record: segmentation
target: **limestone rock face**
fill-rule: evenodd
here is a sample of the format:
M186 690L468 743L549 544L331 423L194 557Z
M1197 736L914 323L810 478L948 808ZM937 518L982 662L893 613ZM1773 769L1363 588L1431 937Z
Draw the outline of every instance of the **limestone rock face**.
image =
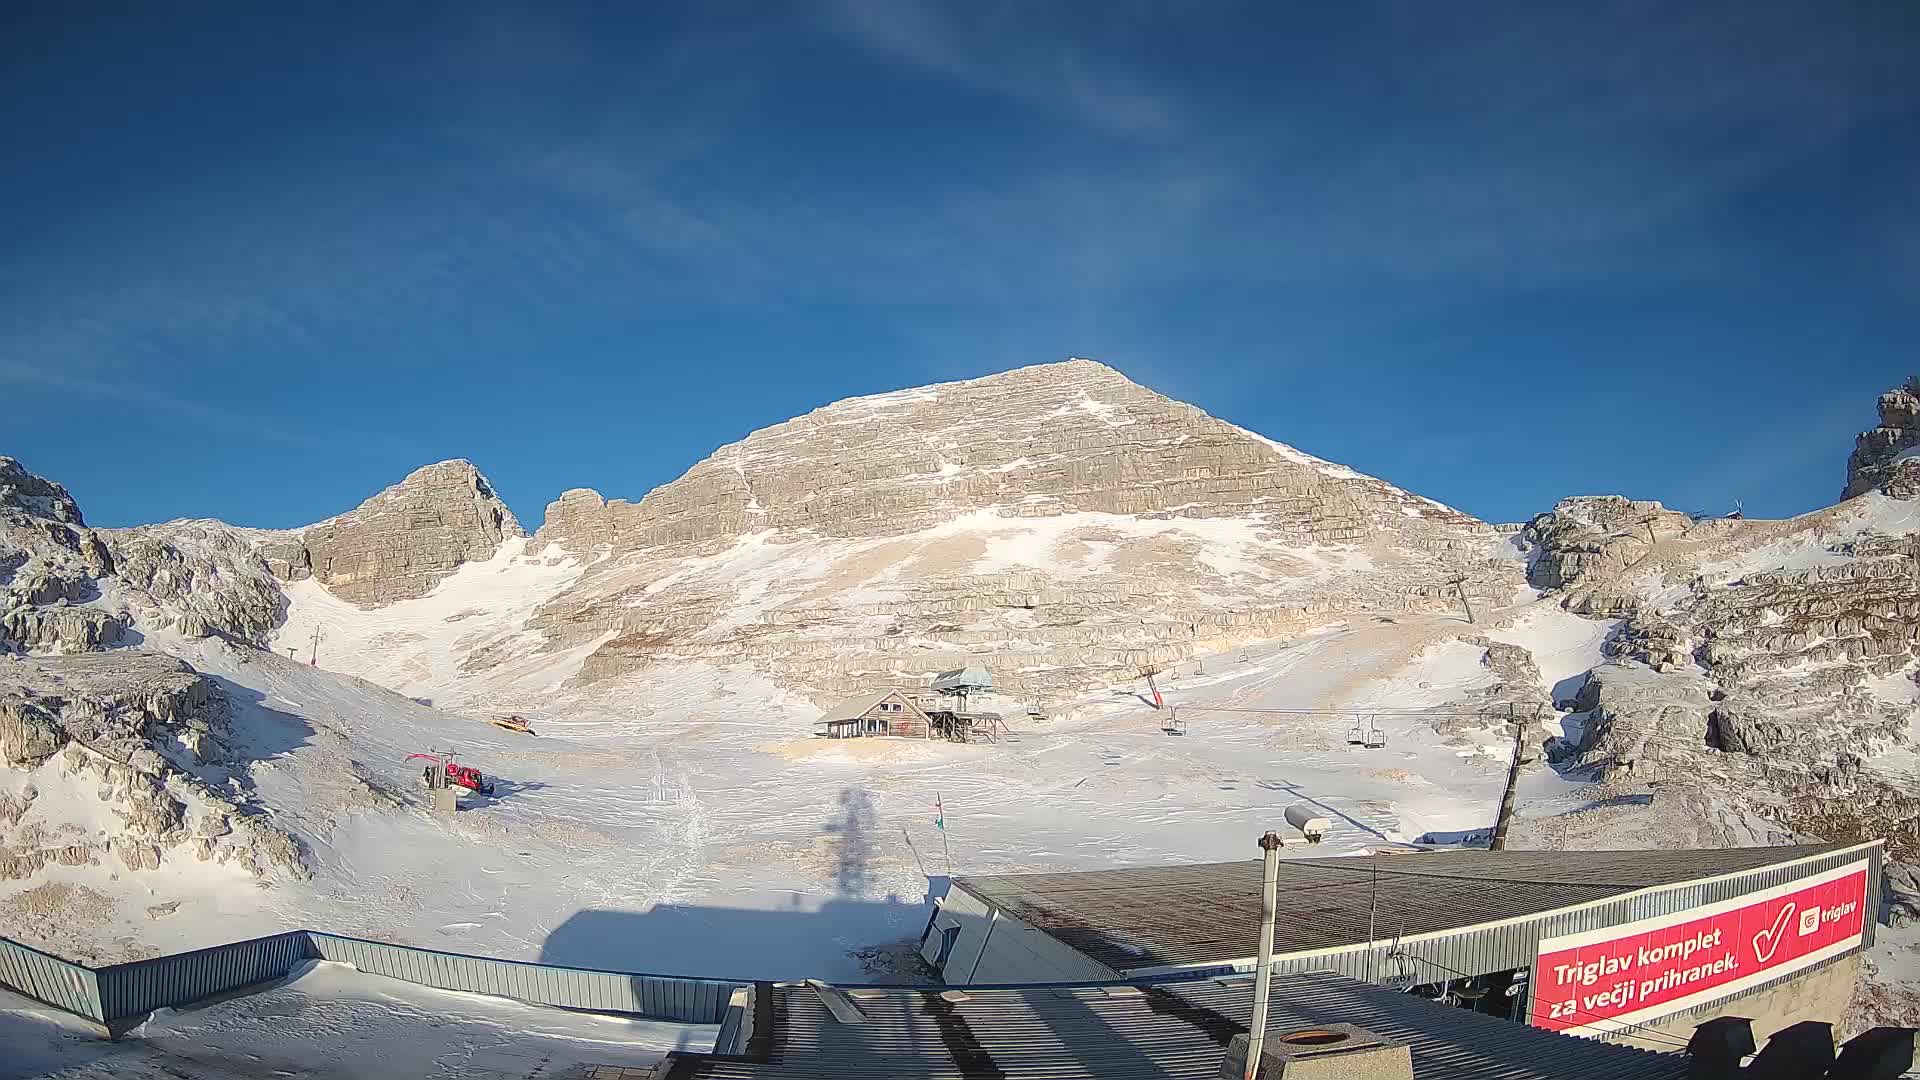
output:
M17 461L0 457L0 650L66 654L91 652L122 643L136 624L147 630L177 627L189 636L221 635L259 646L283 617L286 602L278 584L257 552L254 535L213 521L180 521L128 529L96 530L85 527L80 509L63 487L27 472Z
M1463 577L1471 594L1504 599L1524 587L1521 567L1495 529L1455 510L1253 434L1140 386L1100 363L1075 359L972 380L841 401L749 435L633 504L576 488L552 503L530 550L556 546L594 563L530 620L555 652L598 641L578 672L580 684L687 661L745 665L821 701L881 685L924 682L926 674L988 655L1006 690L1049 701L1144 664L1168 664L1241 642L1282 636L1356 612L1458 610L1451 580ZM467 660L475 671L503 662L504 656L482 650Z
M616 553L643 548L721 542L766 529L802 529L833 538L911 534L981 509L1026 517L1047 517L1080 512L1212 518L1264 513L1281 541L1340 544L1364 539L1371 530L1412 521L1436 527L1426 537L1444 544L1449 529L1486 534L1491 529L1470 516L1244 431L1186 404L1168 399L1091 360L1070 360L973 380L840 401L726 446L639 502L605 501L588 488L568 491L550 507L534 547L551 542L577 552L605 544Z
M1682 535L1694 524L1689 515L1665 509L1656 501L1634 501L1618 496L1568 498L1527 524L1523 535L1540 549L1529 570L1529 581L1542 590L1570 590L1586 578L1604 579L1623 571L1647 556L1662 539ZM1630 598L1588 586L1571 595L1567 608L1587 614L1615 614L1631 604Z
M44 719L37 726L59 732L58 743L76 742L106 761L133 766L142 752L151 752L152 735L161 730L183 730L207 705L214 685L184 662L165 655L141 650L122 649L104 653L16 659L0 666L0 719L11 713L20 717L57 717L57 726Z
M144 626L176 629L186 637L222 636L260 647L283 619L287 602L272 572L247 533L216 521L178 521L129 529L100 531L115 562L117 580L126 588L128 604Z
M16 459L0 455L0 509L11 511L22 517L36 518L69 525L77 529L85 529L85 523L78 505L64 486L31 473Z
M504 539L524 535L513 515L494 493L488 481L469 461L453 460L423 467L346 514L303 530L297 542L281 539L265 544L262 554L269 566L288 581L313 575L335 595L366 608L421 596L463 563L490 558Z
M1878 426L1859 435L1847 465L1847 479L1841 498L1848 499L1878 488L1892 478L1902 454L1920 444L1920 378L1910 378L1906 383L1881 395L1878 401ZM1902 482L1910 484L1910 477Z
M298 842L271 824L242 818L228 795L208 783L245 766L228 758L227 704L215 684L180 660L144 650L121 649L95 654L14 658L0 665L0 763L16 769L41 769L38 775L67 789L58 800L40 800L35 786L25 788L25 800L9 799L0 805L0 871L27 878L48 865L81 865L109 850L128 871L153 871L169 860L200 857L238 863L257 876L309 874ZM48 801L67 814L78 804L96 803L119 822L117 829L94 836L104 844L92 843L71 824L45 818L36 811Z
M119 641L125 629L125 623L113 613L95 608L68 607L57 604L49 607L18 606L0 614L0 634L22 649L64 653L93 651Z
M1654 527L1656 542L1592 541L1603 530L1589 500L1571 500L1528 526L1544 549L1534 569L1557 558L1560 599L1569 609L1626 616L1606 647L1613 662L1592 672L1577 704L1577 735L1555 750L1562 764L1598 779L1648 781L1697 789L1698 802L1745 808L1795 832L1835 839L1885 837L1901 855L1920 854L1910 822L1920 805L1906 772L1881 763L1881 754L1907 754L1920 724L1920 645L1920 543L1909 508L1892 495L1873 490L1837 506L1785 521L1715 520ZM1583 514L1595 527L1576 526Z
M98 648L118 639L124 625L106 610L69 607L88 603L100 595L96 579L112 570L111 558L92 529L86 527L79 507L63 486L33 474L13 458L0 457L0 652L30 650L73 652Z
M36 703L22 697L0 698L0 762L13 767L30 768L55 754L65 742L65 734L51 714ZM17 812L11 816L17 820Z

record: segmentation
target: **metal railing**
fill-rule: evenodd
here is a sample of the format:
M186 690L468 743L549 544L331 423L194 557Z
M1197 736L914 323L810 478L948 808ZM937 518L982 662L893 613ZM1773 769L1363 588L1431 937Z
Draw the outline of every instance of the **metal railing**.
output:
M305 931L295 931L96 969L101 1013L95 1018L107 1024L142 1015L163 1007L175 1007L285 977L296 965L312 956Z
M96 972L82 965L76 964L4 938L0 938L0 984L21 994L71 1013L96 1020L102 1020L101 996Z
M687 1023L716 1024L723 1022L732 993L751 982L578 968L465 955L347 937L316 931L300 930L94 969L0 937L0 986L104 1026L110 1031L159 1008L176 1008L283 979L305 960L341 961L362 972L431 987L514 999L529 1003Z
M568 967L440 952L309 931L305 933L315 958L349 963L360 971L442 989L510 998L535 1004L636 1015L656 1019L705 1024L721 1023L733 990L751 984L745 980L707 979Z

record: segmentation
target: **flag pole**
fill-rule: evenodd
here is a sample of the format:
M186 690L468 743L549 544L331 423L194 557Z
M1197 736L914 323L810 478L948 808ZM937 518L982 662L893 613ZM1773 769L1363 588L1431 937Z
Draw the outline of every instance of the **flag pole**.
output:
M945 825L943 802L940 795L936 792L936 803L937 815L936 822L941 834L947 870L947 875L951 880L952 874L952 868L950 848Z

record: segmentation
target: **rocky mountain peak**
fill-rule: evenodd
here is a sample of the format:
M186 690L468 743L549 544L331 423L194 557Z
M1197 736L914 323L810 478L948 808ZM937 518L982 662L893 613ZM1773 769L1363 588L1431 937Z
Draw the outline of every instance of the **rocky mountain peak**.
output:
M1299 542L1343 542L1417 522L1474 530L1487 527L1466 515L1260 436L1138 385L1104 363L1076 358L973 379L845 399L759 431L721 449L635 504L576 489L550 505L535 545L555 543L575 552L604 547L616 552L689 543L720 544L767 529L845 538L908 535L980 511L1008 518L1037 518L1089 512L1164 517L1212 518L1257 514Z
M1849 499L1894 481L1899 490L1887 493L1909 495L1920 492L1920 463L1907 465L1906 452L1920 445L1920 377L1911 377L1903 384L1884 393L1878 399L1878 426L1859 435L1848 463L1847 479L1842 498ZM1904 478L1896 478L1897 473L1908 473Z
M1245 430L1137 384L1107 365L1078 359L833 402L730 443L635 503L577 488L550 505L534 546L604 554L530 620L554 652L600 640L579 671L583 682L687 663L746 663L779 683L825 698L882 685L912 684L981 652L994 654L1009 686L1040 697L1073 691L1143 663L1163 663L1363 612L1443 610L1457 603L1452 580L1478 595L1507 597L1523 584L1520 564L1500 555L1501 537L1475 518Z
M64 486L33 474L14 458L0 455L0 506L30 517L59 522L77 527L85 526L79 506Z
M275 573L288 581L313 576L332 593L360 606L371 607L424 595L465 562L489 559L505 540L526 535L514 516L495 493L489 481L469 460L454 459L424 466L347 513L309 527L294 537L264 545L262 553Z

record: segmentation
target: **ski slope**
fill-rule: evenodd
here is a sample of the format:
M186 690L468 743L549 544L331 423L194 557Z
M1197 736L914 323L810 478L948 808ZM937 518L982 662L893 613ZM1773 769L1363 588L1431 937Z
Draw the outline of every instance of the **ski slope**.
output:
M1414 618L1339 627L1296 641L1227 653L1162 674L1158 685L1186 728L1172 736L1140 684L1093 692L1049 720L1014 720L1016 738L999 744L813 739L814 709L746 671L693 665L550 694L531 738L491 727L482 716L437 709L358 677L221 642L148 638L221 682L234 709L235 744L255 762L244 785L252 804L305 842L313 880L181 891L150 887L120 914L116 930L170 950L301 926L428 947L571 965L741 978L888 980L903 973L891 944L916 936L948 874L1005 873L1255 857L1254 841L1294 802L1313 802L1336 826L1314 855L1352 853L1490 826L1512 742L1502 729L1442 732L1407 708L1444 706L1470 696L1487 679L1458 619ZM494 798L471 798L455 817L430 814L411 753L447 749L497 780ZM1389 745L1369 750L1347 744L1347 709L1380 710ZM1515 621L1513 633L1557 640L1578 629L1560 612ZM65 871L110 895L128 888L101 866ZM1562 799L1571 786L1551 777L1530 783L1529 798ZM139 907L178 897L180 908L158 923L138 919ZM944 833L932 824L936 797L946 809Z

